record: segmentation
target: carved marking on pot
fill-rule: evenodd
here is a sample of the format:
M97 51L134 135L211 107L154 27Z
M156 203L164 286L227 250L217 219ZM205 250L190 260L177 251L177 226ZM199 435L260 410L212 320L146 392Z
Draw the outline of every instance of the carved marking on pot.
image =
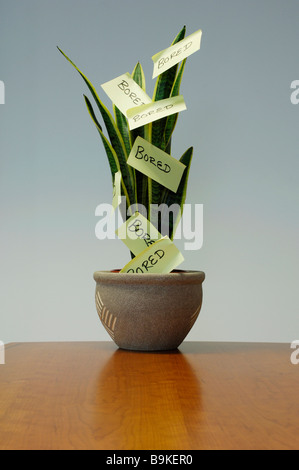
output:
M198 309L194 312L194 315L193 313L190 319L191 325L191 327L192 327L196 321L199 315L201 308L201 304Z
M106 330L113 340L114 340L114 336L115 328L117 320L117 317L112 314L105 306L100 296L99 292L97 292L96 295L96 305L98 314L101 321Z

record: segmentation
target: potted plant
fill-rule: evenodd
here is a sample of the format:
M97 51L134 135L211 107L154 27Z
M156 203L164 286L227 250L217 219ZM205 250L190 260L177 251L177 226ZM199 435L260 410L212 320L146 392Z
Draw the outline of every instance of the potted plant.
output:
M117 234L127 244L132 259L124 268L117 271L98 271L93 274L96 284L96 305L98 314L106 330L118 346L123 349L148 351L176 349L184 340L194 324L200 312L202 303L202 284L206 275L200 271L181 271L176 269L183 259L173 242L174 235L182 214L186 198L188 179L193 153L192 146L185 152L179 161L171 156L172 137L178 118L179 112L185 109L183 98L179 93L187 57L200 48L201 30L186 38L186 26L177 35L170 47L153 57L157 78L153 97L149 98L146 93L144 72L139 61L131 74L126 74L101 86L113 102L114 117L100 99L96 90L90 81L66 55L62 50L57 48L79 73L85 82L96 104L106 128L107 137L88 97L84 95L86 106L104 145L110 167L114 192L113 208L119 207L124 223Z

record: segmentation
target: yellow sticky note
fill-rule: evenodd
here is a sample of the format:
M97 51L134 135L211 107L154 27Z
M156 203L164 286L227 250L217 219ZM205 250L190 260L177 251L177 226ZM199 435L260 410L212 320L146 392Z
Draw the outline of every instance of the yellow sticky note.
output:
M127 110L133 107L138 107L142 105L148 104L152 102L152 100L144 91L133 79L129 73L126 73L112 80L101 85L101 86L114 104L125 116L127 111Z
M163 100L157 101L134 108L129 109L126 114L129 122L129 126L131 130L150 123L157 120L176 113L186 110L186 105L183 97L184 96L180 95L175 97L169 98Z
M163 237L147 248L127 264L120 272L123 273L156 273L164 274L169 273L172 271L184 261L183 255L181 253L171 240L167 237Z
M114 180L113 193L113 197L112 204L113 210L117 210L115 209L120 205L121 201L121 180L122 176L120 171L116 173L115 172Z
M149 220L145 218L142 214L137 212L127 220L116 232L118 236L126 245L135 256L139 255L142 252L148 247L155 243L158 240L162 238L162 236L156 228L151 224Z
M168 154L139 136L135 141L129 156L127 163L147 176L157 182L176 193L186 166Z
M153 79L159 75L175 65L189 56L199 50L201 45L202 32L203 31L199 30L185 38L174 45L156 54L152 57L154 64Z

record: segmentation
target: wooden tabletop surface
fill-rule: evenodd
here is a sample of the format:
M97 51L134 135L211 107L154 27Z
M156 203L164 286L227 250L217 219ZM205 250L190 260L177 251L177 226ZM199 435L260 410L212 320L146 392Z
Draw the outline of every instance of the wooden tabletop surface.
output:
M15 343L6 345L6 365L0 365L0 450L7 450L184 450L211 449L299 449L299 365L293 365L290 360L291 352L289 344L224 343L186 342L176 351L160 353L143 353L120 350L111 342Z

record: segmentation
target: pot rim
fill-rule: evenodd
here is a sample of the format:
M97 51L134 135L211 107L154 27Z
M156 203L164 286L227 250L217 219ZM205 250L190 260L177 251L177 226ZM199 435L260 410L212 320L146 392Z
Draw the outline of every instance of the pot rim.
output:
M159 285L163 284L167 285L174 284L178 285L185 284L202 284L205 279L205 273L201 271L189 270L184 271L176 270L173 272L165 274L145 273L119 273L118 269L113 271L96 271L93 276L95 281L98 283L121 284L154 284Z

